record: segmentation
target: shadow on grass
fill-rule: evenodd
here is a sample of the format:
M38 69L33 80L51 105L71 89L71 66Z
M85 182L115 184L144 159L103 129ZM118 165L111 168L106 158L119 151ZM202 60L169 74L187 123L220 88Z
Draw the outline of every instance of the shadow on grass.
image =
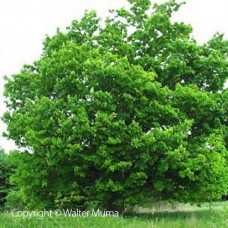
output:
M185 220L193 217L203 219L208 219L215 214L216 214L216 212L212 210L212 211L205 209L206 210L187 211L179 211L169 212L171 211L166 212L162 212L146 213L126 213L124 216L124 218L135 218L145 220L168 220Z

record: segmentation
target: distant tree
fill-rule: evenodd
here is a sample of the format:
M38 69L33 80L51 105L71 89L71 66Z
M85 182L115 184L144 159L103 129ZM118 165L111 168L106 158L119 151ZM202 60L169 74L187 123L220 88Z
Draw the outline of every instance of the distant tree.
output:
M86 13L80 21L73 21L66 33L59 31L52 37L46 37L41 58L32 65L25 65L19 74L7 79L5 90L8 110L4 115L4 120L8 126L8 137L14 140L18 146L26 148L23 153L16 153L14 158L17 169L11 180L19 189L24 201L29 207L42 208L64 207L100 208L123 211L124 205L138 205L144 198L149 198L187 202L199 202L218 198L227 193L228 187L227 114L227 91L221 92L228 75L228 65L227 58L228 42L224 40L222 35L217 34L206 44L198 45L191 35L192 29L189 25L171 21L172 14L182 5L172 1L159 5L155 4L151 14L147 13L151 6L150 0L128 0L131 5L130 10L122 9L113 12L106 20L104 26L100 26L100 21L94 12Z
M8 194L10 189L9 178L12 172L12 168L8 159L7 153L6 155L2 149L0 149L0 209L4 208L6 200L6 198Z

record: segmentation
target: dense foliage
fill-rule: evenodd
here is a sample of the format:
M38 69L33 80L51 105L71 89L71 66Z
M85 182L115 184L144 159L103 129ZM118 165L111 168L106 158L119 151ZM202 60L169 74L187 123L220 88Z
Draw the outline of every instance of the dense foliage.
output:
M12 173L12 165L11 165L7 155L1 148L0 150L0 209L4 208L6 200L6 198L10 190L9 178Z
M95 12L87 12L80 21L73 21L65 33L58 30L55 36L45 38L42 57L31 65L25 65L19 74L7 79L5 90L8 110L3 117L8 126L8 137L14 140L19 147L25 148L23 153L17 153L12 156L17 167L17 171L12 177L12 183L19 188L24 202L31 208L73 208L99 208L123 210L124 205L135 205L148 198L189 202L198 202L219 198L228 191L227 111L227 91L222 90L228 74L228 43L221 34L217 34L206 44L200 45L191 37L192 26L170 20L173 13L182 5L172 1L159 5L154 5L151 14L147 13L151 7L150 0L129 0L130 10L122 9L113 12L102 27Z

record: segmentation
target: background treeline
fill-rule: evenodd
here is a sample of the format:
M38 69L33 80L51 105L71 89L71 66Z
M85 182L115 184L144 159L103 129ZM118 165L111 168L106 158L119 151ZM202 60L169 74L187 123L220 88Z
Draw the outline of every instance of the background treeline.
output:
M13 172L13 166L10 161L8 155L4 153L4 150L0 149L0 210L4 209L5 208L6 198L10 191L10 190L11 184L10 186L9 179L10 177Z

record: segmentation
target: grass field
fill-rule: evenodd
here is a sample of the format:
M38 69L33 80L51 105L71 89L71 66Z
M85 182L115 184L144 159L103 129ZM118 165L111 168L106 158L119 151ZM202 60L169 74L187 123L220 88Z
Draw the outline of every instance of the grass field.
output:
M211 210L203 208L203 209L192 211L184 211L148 213L140 213L128 215L124 217L66 217L62 216L52 217L45 217L42 219L35 217L25 219L18 217L17 218L13 217L11 213L0 213L0 228L42 228L61 228L59 227L66 228L115 228L115 227L120 228L162 228L219 228L224 228L228 227L228 210L219 206L218 206Z

